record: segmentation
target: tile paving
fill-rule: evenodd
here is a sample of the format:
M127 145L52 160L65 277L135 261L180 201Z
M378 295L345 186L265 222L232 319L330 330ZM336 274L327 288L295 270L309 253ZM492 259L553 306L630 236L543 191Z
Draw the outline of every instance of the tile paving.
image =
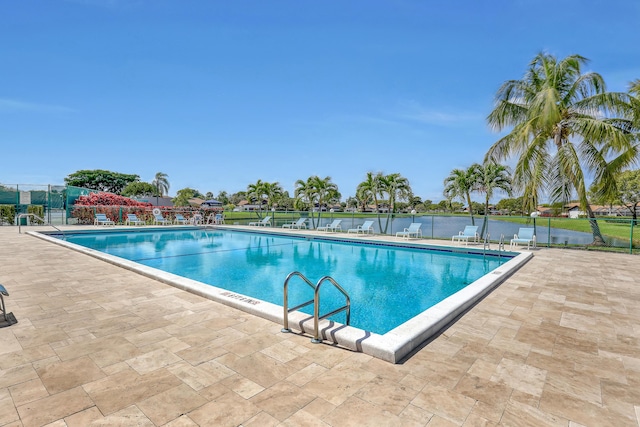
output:
M369 426L639 426L640 412L640 257L627 255L555 249L538 249L534 258L435 339L397 365L326 344L311 344L308 336L280 333L280 325L205 299L113 265L21 233L14 227L0 227L0 281L11 293L5 301L20 323L0 330L0 426L112 426Z

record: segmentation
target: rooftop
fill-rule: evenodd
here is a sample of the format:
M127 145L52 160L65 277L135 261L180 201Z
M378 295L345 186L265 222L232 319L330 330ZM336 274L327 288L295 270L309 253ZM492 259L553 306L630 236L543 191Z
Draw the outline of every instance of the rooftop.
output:
M640 272L638 256L543 248L525 265L444 332L398 365L326 344L312 344L308 336L280 333L281 325L211 301L135 273L16 231L17 227L0 227L0 281L11 294L5 301L20 323L0 330L0 425L37 426L49 424L73 426L96 424L181 425L338 425L467 426L475 425L590 426L639 426L640 410L640 288L636 285Z

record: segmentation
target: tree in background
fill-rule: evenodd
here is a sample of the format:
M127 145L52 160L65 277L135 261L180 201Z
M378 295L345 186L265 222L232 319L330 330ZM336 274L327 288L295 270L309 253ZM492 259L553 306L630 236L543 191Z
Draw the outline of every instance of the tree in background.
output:
M321 178L317 176L311 176L306 181L300 180L296 180L295 197L300 202L293 204L299 206L307 206L309 210L312 223L310 227L314 228L320 224L322 210L329 204L337 203L340 199L341 195L336 184L332 182L330 177ZM314 212L316 204L318 209L317 225Z
M480 237L483 238L488 226L489 202L496 190L502 190L511 196L511 180L508 167L495 163L490 162L483 165L476 165L477 180L474 190L485 195L484 214L483 224L480 233Z
M426 204L430 205L432 201L428 201L428 203L426 203L427 201L423 202L421 198L412 194L408 196L407 200L408 206L412 208L413 209L418 210L422 205L423 209Z
M204 195L197 190L188 187L177 191L176 197L172 199L174 206L190 206L189 199L196 198L204 198Z
M230 199L228 193L225 191L219 191L218 196L217 194L216 200L220 201L223 205L226 205L230 203Z
M507 211L510 215L514 214L523 215L522 205L523 207L523 200L522 196L517 198L509 198L501 199L496 205L496 209L503 211Z
M278 182L271 183L267 182L263 182L263 192L265 199L267 203L267 207L270 208L274 207L281 201L284 194L284 190Z
M391 222L391 218L396 209L396 204L398 200L407 200L412 193L408 179L398 173L394 173L387 175L379 175L379 187L381 197L388 196L389 210L388 208L386 221L383 229L381 228L383 234L387 234L387 229Z
M99 191L117 194L121 194L122 190L130 183L139 181L140 177L134 174L125 174L97 169L99 170L80 170L71 174L64 178L65 183L71 186L82 187Z
M356 196L363 204L363 211L369 203L373 202L375 207L377 216L379 229L382 230L382 225L379 206L379 201L378 197L382 197L381 180L383 173L379 172L375 174L372 172L368 172L364 181L357 186Z
M170 186L168 179L168 175L162 172L157 172L152 183L155 187L157 191L156 194L156 204L158 204L158 197L163 197L164 195L168 195L168 191Z
M247 187L246 195L249 201L256 204L260 205L260 211L262 209L263 202L265 198L265 188L264 184L266 183L259 179L258 179L256 183L250 184ZM261 213L258 215L261 216Z
M635 226L637 219L636 209L640 203L640 170L628 170L618 174L615 178L616 186L615 191L603 195L597 183L592 184L590 188L590 193L597 202L605 205L622 204L627 208L632 216Z
M591 174L604 192L614 184L613 176L634 162L637 156L637 148L632 142L630 131L632 121L628 114L628 94L606 93L604 80L599 74L591 72L582 74L581 66L588 61L580 55L572 55L560 60L549 54L540 53L532 61L527 72L522 80L511 80L504 83L497 93L495 107L487 119L490 126L499 132L511 127L510 132L492 145L484 158L497 162L513 157L517 158L513 179L514 188L522 190L525 202L531 200L536 203L540 193L547 189L552 201L570 201L575 191L582 209L588 214L593 236L593 244L600 245L605 243L588 201L585 179L585 172ZM615 162L608 161L612 156L616 158Z
M138 197L155 196L157 195L157 191L156 187L152 184L145 182L136 181L138 182L131 182L122 190L121 195L127 197Z
M234 193L229 196L229 203L237 206L242 201L247 199L247 193L244 191L240 191L235 193Z
M467 203L472 225L475 225L475 223L471 198L471 194L475 189L478 178L478 164L475 164L465 170L457 168L451 171L450 175L444 180L444 185L445 187L443 193L448 200L452 200L458 198Z

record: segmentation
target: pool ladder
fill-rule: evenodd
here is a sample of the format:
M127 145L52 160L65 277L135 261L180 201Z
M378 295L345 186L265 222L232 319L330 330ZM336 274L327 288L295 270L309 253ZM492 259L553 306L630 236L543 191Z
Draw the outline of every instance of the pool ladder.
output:
M330 276L324 276L314 285L308 278L298 271L294 271L287 276L284 282L284 289L283 293L284 297L283 306L284 311L282 332L287 333L291 332L288 316L290 312L294 311L311 304L314 304L314 336L311 341L313 343L321 343L322 339L319 333L319 321L342 311L346 311L346 325L350 325L350 298L346 291ZM345 305L321 316L319 315L320 297L320 290L323 283L328 282L332 284L335 288L343 294L346 300ZM292 308L288 308L288 286L290 279L295 276L300 277L304 282L314 290L314 299L302 303Z
M21 235L21 223L20 219L23 218L27 218L32 217L37 219L41 221L44 225L48 225L52 227L62 234L64 240L66 237L63 231L54 225L37 215L32 213L22 213L24 214L19 214L17 218L19 235L20 233Z
M486 256L486 251L491 249L490 233L487 233L484 238L483 243L483 256ZM500 258L502 254L505 250L505 238L504 234L501 234L498 243L498 255Z

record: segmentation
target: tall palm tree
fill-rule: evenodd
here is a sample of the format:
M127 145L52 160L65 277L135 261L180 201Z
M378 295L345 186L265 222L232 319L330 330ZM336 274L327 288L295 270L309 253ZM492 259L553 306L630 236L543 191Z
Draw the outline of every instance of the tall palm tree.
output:
M527 72L522 80L511 80L504 83L497 93L495 107L488 117L488 122L493 129L500 131L508 127L512 131L494 143L486 155L485 160L501 161L514 156L518 158L513 177L515 187L526 190L525 199L536 198L546 189L553 201L565 202L570 200L575 191L582 208L588 213L595 245L605 243L588 201L584 174L589 174L605 188L613 182L613 175L636 160L637 150L632 143L630 135L630 122L622 115L629 95L606 92L603 78L597 72L582 73L581 66L588 61L580 55L572 55L560 60L549 54L540 53L532 61ZM614 163L607 161L612 157L617 157Z
M316 228L316 220L314 214L314 206L318 205L318 216L317 220L319 226L320 222L322 209L329 203L335 203L339 201L341 196L335 183L331 182L331 177L321 178L317 176L311 176L306 181L300 180L296 181L295 197L300 199L308 204L312 221L312 227Z
M406 200L411 194L411 188L408 179L402 176L398 173L393 173L379 178L379 188L383 197L385 194L388 196L389 206L387 213L387 220L385 223L384 229L381 228L383 234L387 234L387 228L391 221L392 214L395 213L395 205L397 200Z
M475 164L465 170L457 168L451 171L450 175L444 180L444 185L445 187L443 193L448 200L452 200L458 198L467 203L471 219L472 226L476 224L475 223L471 198L471 194L474 190L478 181L478 164Z
M258 216L261 217L262 215L262 205L264 200L266 196L265 191L265 185L266 183L259 179L258 179L256 183L250 184L247 187L247 191L246 193L248 198L251 202L259 205L259 211Z
M156 206L158 203L158 197L163 197L166 193L167 195L169 190L170 186L168 179L168 175L162 172L156 172L154 179L151 184L157 189L156 198Z
M476 191L485 195L485 203L483 224L480 232L480 236L483 237L488 225L488 220L489 202L491 198L496 190L503 190L511 197L511 180L508 167L495 163L490 163L483 165L476 165L476 169L478 174L475 190Z
M265 197L267 202L267 206L270 208L275 206L275 205L280 199L284 195L284 190L278 182L271 183L267 182L263 182L263 193Z
M365 180L358 185L356 193L359 199L363 204L364 209L364 203L368 204L373 201L376 211L378 221L379 229L382 230L382 224L380 214L378 197L381 196L381 179L383 175L381 171L376 174L372 172L368 172Z

